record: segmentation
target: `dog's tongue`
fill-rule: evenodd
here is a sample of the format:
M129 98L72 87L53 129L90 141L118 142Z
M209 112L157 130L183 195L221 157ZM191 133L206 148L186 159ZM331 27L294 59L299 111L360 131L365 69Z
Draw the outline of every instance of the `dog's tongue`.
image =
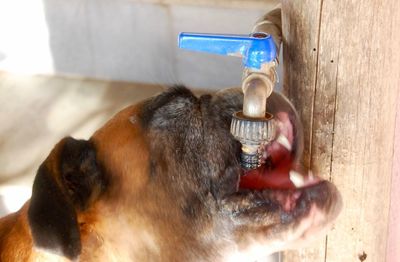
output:
M286 158L281 161L279 165L273 166L269 166L263 165L255 170L244 171L240 179L239 188L244 189L260 190L267 189L296 189L311 186L318 184L321 180L317 177L313 175L310 171L306 174L305 174L297 169L299 168L294 166L290 158Z
M292 182L291 177L297 176L301 176L300 174L292 170L292 162L290 158L282 160L276 167L269 167L265 165L253 170L245 171L241 177L239 187L243 189L249 189L260 190L269 188L276 189L295 189L297 186ZM297 179L301 181L302 177L297 177L293 179Z

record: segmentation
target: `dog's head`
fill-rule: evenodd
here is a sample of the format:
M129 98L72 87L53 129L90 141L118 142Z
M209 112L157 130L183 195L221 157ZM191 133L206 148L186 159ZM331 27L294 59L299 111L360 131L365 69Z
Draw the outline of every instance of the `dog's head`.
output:
M246 252L251 258L288 248L293 248L312 238L332 223L340 209L340 196L335 187L328 182L315 183L304 188L284 189L245 190L238 187L242 171L239 163L240 143L233 138L229 131L232 114L242 108L242 96L239 90L224 91L214 95L195 96L186 88L178 87L121 111L87 141L64 138L54 149L39 169L34 184L28 212L29 225L35 248L57 253L70 259L96 259L142 260L185 261L205 260L216 261L230 258ZM290 121L288 126L282 121L281 130L290 127L291 137L284 142L289 144L288 155L296 162L301 151L301 139L295 117L289 105L283 110ZM277 162L269 165L269 171L279 170L281 164ZM278 94L275 100L282 99Z

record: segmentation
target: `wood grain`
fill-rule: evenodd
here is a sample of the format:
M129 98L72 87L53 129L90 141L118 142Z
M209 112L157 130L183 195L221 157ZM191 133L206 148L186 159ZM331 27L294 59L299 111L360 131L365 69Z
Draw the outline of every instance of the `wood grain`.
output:
M314 105L318 58L320 9L321 7L320 1L307 1L307 5L302 1L282 0L283 55L284 75L283 90L291 100L299 111L303 123L304 131L304 162L306 166L311 166L312 136L313 113ZM323 261L325 256L325 240L322 238L320 243L316 243L309 248L295 251L285 252L283 256L285 261Z
M285 82L285 88L301 113L306 135L306 155L305 162L324 177L330 179L339 187L344 199L344 209L335 226L327 238L326 249L321 248L322 242L309 249L286 254L286 261L362 261L364 252L368 261L385 261L387 243L392 175L396 172L393 155L396 123L396 109L400 78L400 38L398 34L400 11L399 1L395 0L340 1L322 0L318 1L283 1L283 19ZM310 55L310 50L316 48L315 55Z
M397 98L397 116L396 123L394 155L393 164L393 171L391 187L391 201L389 217L389 230L388 235L387 256L386 261L396 261L396 259L400 258L400 193L399 187L400 183L400 89ZM400 83L397 84L400 85Z

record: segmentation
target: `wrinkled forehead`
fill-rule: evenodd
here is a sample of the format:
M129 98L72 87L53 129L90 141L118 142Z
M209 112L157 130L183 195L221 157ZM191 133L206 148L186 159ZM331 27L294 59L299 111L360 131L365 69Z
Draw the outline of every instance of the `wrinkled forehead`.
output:
M198 163L211 154L215 162L220 162L218 154L223 154L231 150L232 139L229 133L230 120L233 112L238 110L237 96L229 94L212 96L208 95L197 97L190 91L183 87L174 87L163 93L121 111L93 135L91 139L95 145L99 159L107 169L114 173L133 172L147 173L148 166L144 163L150 163L150 154L153 158L157 154L175 154L169 158L191 158Z
M144 128L159 127L164 127L168 125L172 125L179 121L190 118L195 108L199 106L199 100L192 92L185 88L181 87L175 87L159 95L151 98L144 102L141 107L138 116Z
M182 86L177 86L166 91L157 96L148 99L136 105L126 108L119 113L102 128L94 134L93 139L99 143L105 143L117 145L124 142L138 138L150 137L157 138L168 136L173 137L180 141L185 141L188 143L200 143L206 141L214 143L216 139L224 139L229 133L229 127L233 113L241 109L242 103L242 94L239 89L230 89L224 90L213 95L204 95L197 97L189 90Z
M207 154L206 150L213 149L219 150L224 148L221 144L223 141L229 144L231 136L229 131L231 119L234 112L238 111L241 106L241 92L229 91L229 90L212 95L207 94L196 97L190 90L180 86L170 89L166 92L143 103L138 118L142 126L151 137L151 142L158 141L157 145L172 146L178 150L184 152L194 150Z
M180 134L189 128L193 130L200 130L201 125L200 121L196 121L199 117L194 115L195 109L198 105L198 98L193 95L190 91L184 88L175 88L156 96L124 109L118 113L101 128L92 135L91 140L95 146L98 160L104 167L109 174L121 177L126 173L148 173L146 162L147 164L150 158L151 144L153 146L152 139L158 139L161 143L163 138L166 144L171 136L168 134ZM193 140L199 141L198 137ZM195 125L195 128L189 127Z
M220 132L229 132L229 126L232 114L240 108L240 92L222 92L214 96L208 95L197 97L189 90L184 87L177 86L157 96L148 99L138 104L127 108L121 111L93 135L92 140L99 145L106 145L114 149L117 147L126 148L128 144L136 140L142 140L152 134L159 132L163 132L162 136L176 136L194 142L198 142L206 138L213 139L212 137L208 138L207 135L216 136Z
M128 107L119 112L112 118L92 136L92 140L110 140L117 139L124 135L129 135L126 139L131 138L134 136L142 136L149 129L158 123L162 124L179 118L185 115L192 107L196 103L197 99L190 91L184 88L175 88L168 91L147 99L136 104Z

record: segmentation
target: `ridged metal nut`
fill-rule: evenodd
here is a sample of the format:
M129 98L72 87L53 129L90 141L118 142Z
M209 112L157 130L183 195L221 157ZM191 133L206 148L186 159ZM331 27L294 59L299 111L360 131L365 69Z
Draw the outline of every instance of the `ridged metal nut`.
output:
M271 114L267 113L264 118L253 118L245 117L241 111L235 113L232 119L231 126L231 132L234 137L241 142L242 146L242 150L240 158L242 168L249 170L257 168L261 165L262 150L261 145L271 142L274 139L276 131L275 122Z
M256 145L263 143L267 143L273 140L275 135L275 122L271 114L267 113L265 118L249 118L245 117L241 111L234 113L231 124L231 132L233 136L243 144Z

